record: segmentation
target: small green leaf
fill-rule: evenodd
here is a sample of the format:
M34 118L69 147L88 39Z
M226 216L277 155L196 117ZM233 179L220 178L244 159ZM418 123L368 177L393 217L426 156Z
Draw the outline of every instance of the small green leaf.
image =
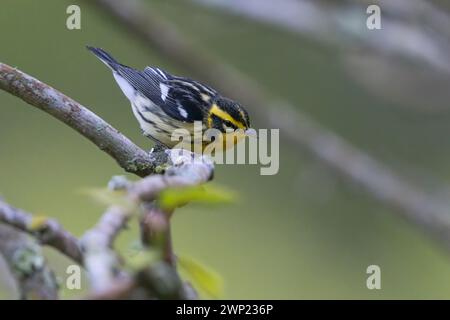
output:
M235 198L235 194L232 192L222 187L209 185L207 186L195 186L179 188L169 188L161 192L159 196L159 204L163 210L170 210L191 202L206 204L210 204L231 203Z
M187 279L192 282L195 287L209 296L216 299L223 297L224 293L224 282L221 276L217 272L193 259L189 257L183 257L177 256L177 262L180 268L180 270Z

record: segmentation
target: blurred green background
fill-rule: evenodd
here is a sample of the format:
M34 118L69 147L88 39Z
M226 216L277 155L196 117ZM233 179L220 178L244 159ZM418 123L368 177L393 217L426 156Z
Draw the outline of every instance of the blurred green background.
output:
M281 130L280 173L274 176L260 176L258 166L236 165L220 165L216 167L215 182L237 191L240 196L235 204L212 208L190 205L176 211L173 226L175 252L193 257L219 272L225 280L225 298L249 299L384 298L450 298L450 261L447 252L415 227L398 218L388 209L335 175L304 152L284 142ZM450 109L447 101L435 102L436 108L408 108L408 104L379 97L351 77L339 59L336 50L278 28L197 6L187 1L159 1L146 1L151 8L174 23L186 37L258 81L271 95L280 96L298 106L303 111L401 173L432 187L436 176L445 181L450 178ZM176 74L189 76L185 71L153 52L100 11L83 2L52 0L3 0L0 9L0 61L15 66L49 84L88 107L144 148L149 150L153 143L142 136L126 99L116 85L109 71L84 48L86 44L103 47L125 64L140 68L154 64ZM123 173L114 161L68 127L5 92L0 91L0 192L9 203L37 214L54 217L75 234L80 235L97 221L104 209L80 192L85 187L104 187L111 176ZM79 4L82 11L82 30L66 30L66 9L69 4ZM382 290L366 289L366 267L372 264L380 265L382 274ZM47 248L46 253L63 281L68 260ZM125 253L139 237L134 225L121 236L118 244ZM10 298L9 286L4 279L0 283L0 298ZM63 290L63 298L75 298L84 292Z

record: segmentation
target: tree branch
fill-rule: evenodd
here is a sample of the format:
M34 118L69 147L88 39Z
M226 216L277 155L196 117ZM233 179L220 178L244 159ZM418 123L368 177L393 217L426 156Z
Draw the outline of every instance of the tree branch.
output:
M40 222L36 222L34 217L29 213L11 206L2 200L0 198L0 223L4 223L34 236L40 244L48 245L82 265L82 253L80 245L77 238L67 231L54 219L44 219Z
M85 252L84 259L84 264L88 273L89 280L92 292L101 295L110 290L114 286L119 275L119 263L118 258L112 247L113 242L121 230L125 227L128 220L132 213L130 210L117 206L112 206L105 212L96 226L87 232L82 238L83 247Z
M114 158L121 167L128 172L136 174L140 176L145 176L154 173L158 170L158 166L148 153L137 146L126 137L102 119L79 103L46 84L14 68L3 63L0 63L0 88L16 96L29 104L46 112L69 126L91 141L99 148Z
M172 248L168 249L167 244L171 244L170 233L164 232L165 238L164 250L171 250L164 253L166 261L162 261L154 266L150 266L138 272L132 284L127 278L118 280L119 261L112 248L113 243L119 232L123 229L138 207L147 205L155 200L161 191L168 188L202 184L210 180L212 176L214 167L210 159L202 156L197 156L187 151L179 152L171 151L168 160L169 167L163 175L152 175L136 182L126 181L116 178L109 184L112 189L123 189L127 192L125 205L120 206L116 205L110 207L102 217L96 226L85 234L82 239L83 247L85 252L84 263L87 270L92 288L92 297L100 298L122 297L127 294L132 295L135 291L134 289L142 287L146 288L159 298L188 298L188 292L178 275L174 266ZM169 222L166 218L164 231L168 230ZM117 281L123 284L118 286Z
M162 248L163 259L170 265L175 266L176 262L176 258L173 251L171 234L170 219L173 212L166 212L159 208L154 202L145 207L140 220L141 236L141 241L144 246L150 248L157 246L163 247Z

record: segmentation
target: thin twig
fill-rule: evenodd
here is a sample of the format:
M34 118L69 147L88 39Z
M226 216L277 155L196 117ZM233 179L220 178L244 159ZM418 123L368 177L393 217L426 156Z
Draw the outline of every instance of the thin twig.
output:
M82 242L84 250L84 264L87 271L92 292L96 294L101 295L111 290L119 276L119 263L117 255L112 248L113 242L121 230L126 227L127 222L132 213L131 211L119 206L112 206L105 212L96 226L87 232L82 238Z

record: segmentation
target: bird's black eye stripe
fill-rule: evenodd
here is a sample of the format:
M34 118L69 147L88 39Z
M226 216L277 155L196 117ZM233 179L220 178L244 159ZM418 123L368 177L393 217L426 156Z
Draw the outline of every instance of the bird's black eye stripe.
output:
M228 120L223 120L224 124L228 127L235 129L237 129L237 128L233 123Z

